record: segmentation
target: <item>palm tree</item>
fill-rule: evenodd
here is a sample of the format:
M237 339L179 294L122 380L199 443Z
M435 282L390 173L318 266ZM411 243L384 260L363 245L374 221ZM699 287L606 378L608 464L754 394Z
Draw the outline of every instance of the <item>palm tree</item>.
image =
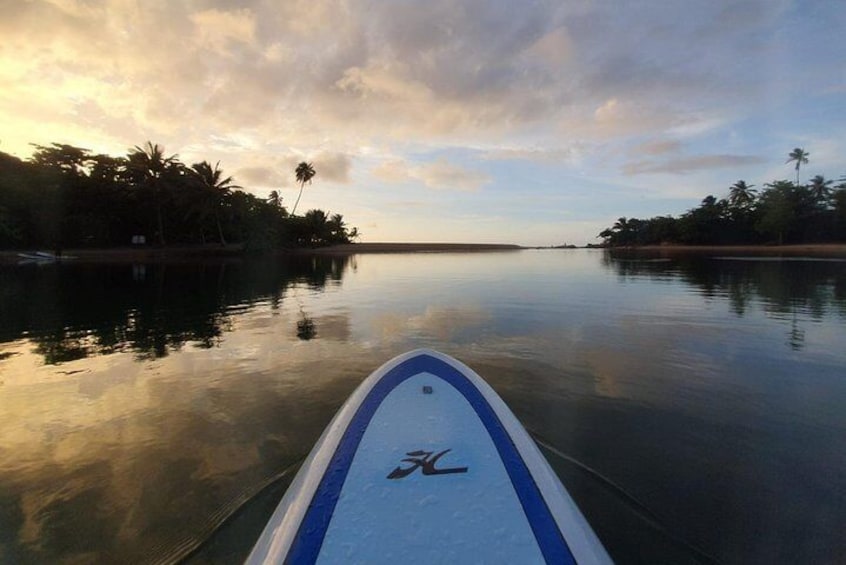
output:
M789 157L786 163L791 163L789 162L795 161L796 179L796 185L799 186L799 175L800 165L809 163L808 158L810 154L802 149L797 147L789 154Z
M784 234L795 228L796 216L796 202L799 197L800 192L797 186L784 179L767 184L759 202L761 213L757 227L763 233L777 236L779 245L784 244Z
M730 189L729 201L732 208L739 209L746 208L754 202L755 194L757 191L752 188L755 185L748 185L744 180L738 180Z
M341 214L332 214L327 223L330 234L330 243L336 244L337 243L346 243L349 241L347 232L346 225Z
M296 179L301 185L300 191L297 199L291 212L291 216L293 216L303 191L304 184L307 182L311 185L311 179L317 174L311 163L302 162L295 168Z
M269 195L266 202L275 208L281 208L282 204L281 205L282 198L277 190L273 190Z
M622 245L629 245L634 242L634 238L637 220L635 219L630 220L625 217L620 217L609 230L604 230L599 236L604 238L608 238L608 243L613 246Z
M219 167L219 162L213 167L206 161L192 165L194 176L202 192L203 207L210 205L214 215L221 245L226 245L220 221L220 216L219 211L226 197L230 195L233 190L241 188L240 186L234 184L232 177L222 178L223 172Z
M817 175L811 179L808 187L814 199L818 203L823 203L829 200L831 196L831 191L830 187L834 182L831 180L826 180L823 175Z
M139 177L141 182L149 188L153 194L156 206L159 243L164 247L165 241L162 212L164 197L164 188L163 178L166 172L179 164L177 155L164 156L164 147L158 145L148 141L144 147L135 146L128 155L128 168Z
M304 224L308 231L308 243L313 246L327 244L330 240L330 228L328 222L329 218L324 210L316 209L312 209L307 212L304 217Z

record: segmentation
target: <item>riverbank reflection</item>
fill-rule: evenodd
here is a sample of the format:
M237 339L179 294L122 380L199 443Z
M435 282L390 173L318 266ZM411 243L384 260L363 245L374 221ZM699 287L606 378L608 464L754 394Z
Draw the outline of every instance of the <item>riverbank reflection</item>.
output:
M301 284L318 291L333 283L340 283L351 262L350 257L302 257L267 261L207 262L191 264L160 263L145 265L112 264L52 265L44 267L4 267L0 274L0 296L11 297L0 304L0 344L23 338L35 345L32 351L43 358L45 364L57 364L118 352L132 352L139 360L160 358L186 347L213 348L219 344L225 332L232 331L233 317L261 302L269 302L276 309L291 287Z

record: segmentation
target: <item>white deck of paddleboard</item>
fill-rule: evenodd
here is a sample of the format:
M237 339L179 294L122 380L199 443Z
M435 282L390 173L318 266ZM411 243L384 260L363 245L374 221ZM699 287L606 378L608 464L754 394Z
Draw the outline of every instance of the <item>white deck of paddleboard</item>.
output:
M537 563L549 562L608 563L610 558L524 429L494 391L472 370L448 356L429 350L416 350L388 362L362 383L330 424L283 499L248 559L248 563L278 563L303 560L324 563ZM447 450L425 475L419 461ZM395 468L408 471L402 478L387 478Z

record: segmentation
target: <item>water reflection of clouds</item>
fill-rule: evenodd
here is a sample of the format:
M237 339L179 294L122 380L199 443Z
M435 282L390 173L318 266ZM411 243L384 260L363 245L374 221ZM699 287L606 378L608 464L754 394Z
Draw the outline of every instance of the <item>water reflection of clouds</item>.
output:
M670 324L668 320L656 324L654 317L626 314L600 323L586 322L575 328L566 328L556 331L545 330L536 334L497 340L488 344L488 350L501 353L517 348L523 352L522 358L544 360L558 375L584 371L590 375L593 383L591 393L602 397L621 398L653 405L673 404L676 400L674 396L678 388L712 387L722 365L721 334L719 328L706 324L700 325L689 323Z
M281 367L271 373L234 373L210 359L185 363L180 353L159 361L155 370L140 370L134 379L124 379L120 363L110 370L91 371L90 378L120 383L101 389L94 403L79 379L49 380L33 383L14 383L4 389L0 404L0 427L3 431L0 465L0 491L17 494L4 502L4 508L17 508L17 512L0 511L0 529L17 532L17 548L0 547L5 556L20 556L14 561L105 560L110 549L120 545L120 560L146 560L175 547L182 537L197 533L223 502L241 494L245 485L256 484L306 453L334 410L358 382L349 377L370 367L340 367L314 359Z
M338 314L318 316L314 319L317 335L321 339L343 342L347 342L351 340L352 334L352 330L350 317L348 313Z
M421 314L404 314L395 311L382 313L373 318L372 323L373 331L381 340L389 342L407 340L411 339L415 335L439 341L447 342L453 339L466 330L482 328L491 322L493 317L490 311L478 306L465 306L461 307L443 306L427 306Z
M18 533L5 543L0 539L0 553L21 556L14 561L52 561L57 555L65 559L102 560L119 543L121 559L143 558L179 545L180 537L203 534L202 522L215 513L222 502L242 494L245 485L257 484L306 452L328 418L357 381L348 377L373 368L357 368L354 361L342 366L320 362L326 350L295 347L291 337L292 311L268 318L265 303L253 309L242 309L235 318L238 328L213 349L182 348L165 357L142 363L132 354L118 353L47 366L28 340L4 343L3 351L14 353L3 360L4 378L0 408L0 491L12 493L0 512L0 530ZM317 316L323 340L343 344L350 340L351 328L348 312ZM74 527L75 516L89 516L83 527ZM272 323L251 323L250 318Z
M205 318L210 308L228 322L210 348L198 348L196 323L174 319L161 329L176 328L164 357L142 358L117 346L112 353L47 366L30 337L0 344L0 399L0 554L14 562L50 561L57 556L90 561L147 558L153 546L163 551L203 528L200 522L249 486L259 483L304 453L357 381L390 356L416 346L435 347L460 358L486 377L526 424L551 434L557 443L653 493L680 479L658 459L669 456L695 478L705 457L715 455L718 488L691 495L698 502L749 503L742 492L768 464L792 474L779 450L782 441L812 445L813 450L797 455L805 473L817 469L814 457L835 445L836 432L846 427L842 409L843 326L844 278L840 271L804 272L805 283L765 281L761 278L791 276L794 271L724 267L646 262L647 268L661 270L645 277L630 263L620 279L613 265L598 268L600 253L529 252L486 256L367 257L330 292L296 282L283 273L265 280L258 266L250 277L236 278L211 293L241 296L235 305L208 295L193 309L166 315ZM303 312L315 322L316 338L305 342L296 338L296 324ZM802 349L794 350L785 342L795 318L805 335ZM225 281L235 272L208 267L204 281ZM836 471L846 468L841 455L825 455ZM163 291L180 298L179 276ZM147 329L156 333L155 316L147 315ZM726 447L725 430L740 430ZM781 479L769 477L765 488L777 488ZM719 510L713 523L737 512ZM775 431L757 432L762 425L780 425ZM80 515L93 518L74 529ZM673 494L669 510L679 507ZM271 301L267 289L279 291Z

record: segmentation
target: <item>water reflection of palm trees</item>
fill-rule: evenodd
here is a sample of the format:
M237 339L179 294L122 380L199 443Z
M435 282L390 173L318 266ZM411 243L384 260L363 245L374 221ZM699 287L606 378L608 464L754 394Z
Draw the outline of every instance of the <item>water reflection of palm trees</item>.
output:
M677 255L670 258L631 252L609 251L603 257L603 265L614 270L623 279L647 278L651 280L680 280L697 289L701 295L710 299L726 299L734 313L741 317L747 314L752 304L759 304L767 316L784 320L791 320L788 343L792 349L801 349L804 344L803 318L820 322L828 313L846 317L846 262L830 260L795 260L759 257L748 258L732 257L717 258L701 256Z
M34 352L42 356L47 365L118 352L132 352L139 358L160 358L187 346L209 348L217 346L230 329L234 313L264 301L278 309L291 285L307 284L312 289L322 289L328 283L341 281L349 264L349 258L316 256L257 261L210 262L192 264L147 264L144 277L138 277L138 265L80 265L50 270L13 268L0 273L0 296L14 296L0 304L0 342L16 340L25 337L35 343ZM298 338L309 339L316 337L316 328L312 320L297 331ZM304 314L302 322L311 320Z
M307 341L317 337L315 321L311 318L301 309L300 311L301 319L297 321L296 328L296 334L299 339Z
M794 307L792 317L788 343L793 350L797 351L802 349L805 339L805 330L800 327L795 309Z

